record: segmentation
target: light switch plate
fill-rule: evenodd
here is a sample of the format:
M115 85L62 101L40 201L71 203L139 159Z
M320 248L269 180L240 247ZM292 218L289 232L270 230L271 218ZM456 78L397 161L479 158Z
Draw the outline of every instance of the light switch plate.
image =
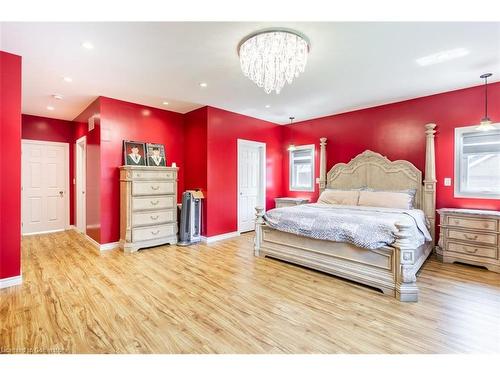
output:
M444 186L451 186L452 182L451 178L450 177L446 177L445 179L444 177Z

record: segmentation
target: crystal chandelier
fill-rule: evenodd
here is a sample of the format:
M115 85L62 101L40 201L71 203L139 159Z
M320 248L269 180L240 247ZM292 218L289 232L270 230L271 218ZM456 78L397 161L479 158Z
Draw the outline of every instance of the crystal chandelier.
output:
M299 74L304 72L307 61L309 49L309 42L305 37L294 31L282 29L275 29L261 31L250 35L241 41L238 49L242 71L249 78L256 83L259 87L263 87L267 94L274 90L278 95L287 81L290 85L294 78L299 76Z

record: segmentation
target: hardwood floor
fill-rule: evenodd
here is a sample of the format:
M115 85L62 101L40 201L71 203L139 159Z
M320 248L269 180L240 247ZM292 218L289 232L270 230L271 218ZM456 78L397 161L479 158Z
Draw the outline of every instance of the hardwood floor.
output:
M419 275L420 299L419 303L403 303L372 290L334 277L267 258L253 257L251 234L209 245L202 244L189 247L161 247L128 254L115 250L100 254L81 236L72 231L26 237L22 240L23 254L22 262L24 283L20 286L0 290L0 352L121 353L441 353L500 353L500 275L466 265L443 264L432 258L427 261Z

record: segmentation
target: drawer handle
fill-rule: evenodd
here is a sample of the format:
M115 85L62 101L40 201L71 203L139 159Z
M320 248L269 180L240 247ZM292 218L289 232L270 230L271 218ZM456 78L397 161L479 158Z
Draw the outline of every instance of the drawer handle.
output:
M479 237L477 236L479 235L469 236L466 234L464 234L464 237L469 240L475 240Z
M141 175L142 174L138 173L137 172L136 177L141 177Z
M460 221L458 220L454 220L454 224L457 225L461 224L460 223Z
M489 228L489 223L484 223L484 227L487 228Z
M475 253L479 250L476 248L473 250L469 249L465 247L463 247L463 250L468 253Z
M154 216L152 215L149 217L153 220L157 220L159 217L159 215Z
M159 204L159 200L155 200L157 201L150 201L151 204L156 206L157 205Z
M151 234L154 235L158 235L160 231L161 230L157 230L155 231L151 231Z
M159 186L151 186L151 189L156 191L157 190L159 189Z

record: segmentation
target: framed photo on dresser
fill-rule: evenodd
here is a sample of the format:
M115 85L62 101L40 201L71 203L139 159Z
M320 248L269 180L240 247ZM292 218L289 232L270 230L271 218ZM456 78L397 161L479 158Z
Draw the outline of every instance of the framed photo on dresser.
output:
M144 142L125 140L123 141L124 159L124 165L142 166L147 166L146 157L146 151Z
M147 165L150 166L166 166L166 156L164 146L163 144L146 143L147 157Z

